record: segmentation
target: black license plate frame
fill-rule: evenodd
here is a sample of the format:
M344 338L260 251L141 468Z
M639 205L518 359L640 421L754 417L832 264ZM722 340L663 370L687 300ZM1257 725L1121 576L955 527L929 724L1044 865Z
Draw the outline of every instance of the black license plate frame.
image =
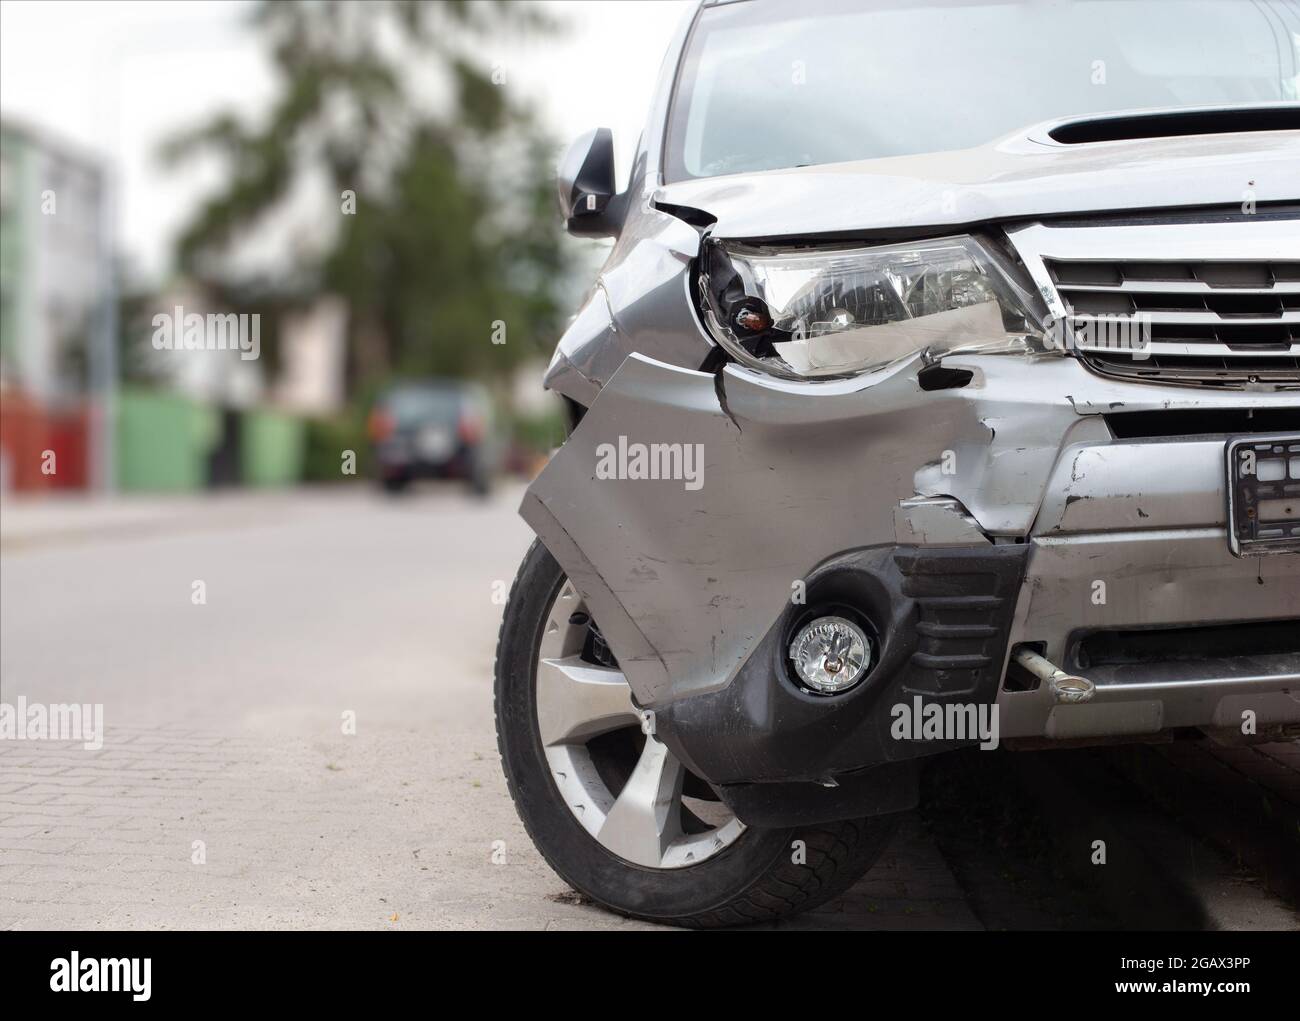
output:
M1300 554L1300 444L1300 434L1263 435L1230 437L1225 445L1225 470L1228 508L1227 535L1232 554L1241 557L1280 554ZM1276 464L1280 459L1282 475L1278 477ZM1260 466L1266 468L1261 480Z

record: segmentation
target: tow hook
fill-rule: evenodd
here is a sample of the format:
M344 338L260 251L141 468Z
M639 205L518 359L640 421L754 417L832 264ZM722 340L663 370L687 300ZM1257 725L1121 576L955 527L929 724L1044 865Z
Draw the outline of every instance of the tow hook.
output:
M1095 694L1095 685L1088 679L1066 673L1048 660L1029 649L1023 648L1015 653L1013 657L1018 664L1045 684L1059 704L1079 704L1089 702Z

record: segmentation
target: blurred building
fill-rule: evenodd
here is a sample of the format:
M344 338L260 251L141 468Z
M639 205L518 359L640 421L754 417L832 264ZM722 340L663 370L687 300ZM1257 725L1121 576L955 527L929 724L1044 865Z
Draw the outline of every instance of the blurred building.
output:
M332 414L343 408L345 401L346 332L349 312L347 303L336 297L326 296L315 301L309 308L286 315L282 328L281 372L273 393L276 404L287 409L308 414Z
M101 373L105 303L110 278L105 231L106 180L102 165L94 158L29 127L7 121L0 124L0 489L83 488L97 479L95 432L103 411L89 400L96 374Z
M242 357L240 351L233 348L222 350L186 350L178 344L174 350L156 350L152 343L152 314L161 314L171 317L179 334L183 327L176 319L177 315L205 317L233 312L213 297L205 287L193 280L181 279L151 296L148 302L150 325L136 339L135 362L148 366L147 376L160 388L207 404L234 409L252 407L261 400L266 389L262 362Z

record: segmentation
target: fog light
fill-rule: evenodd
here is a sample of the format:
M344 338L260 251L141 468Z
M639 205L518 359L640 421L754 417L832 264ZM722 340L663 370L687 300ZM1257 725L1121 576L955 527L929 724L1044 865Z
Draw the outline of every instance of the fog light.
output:
M842 692L856 684L864 675L870 663L871 651L870 641L861 628L843 617L825 616L814 620L800 630L791 645L790 656L799 679L813 691L826 694Z

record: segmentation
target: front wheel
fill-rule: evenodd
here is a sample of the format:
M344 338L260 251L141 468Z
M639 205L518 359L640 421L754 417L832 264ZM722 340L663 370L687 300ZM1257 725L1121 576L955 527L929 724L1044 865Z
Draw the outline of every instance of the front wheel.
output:
M516 578L502 624L497 653L495 691L498 744L510 792L529 835L552 868L576 890L608 908L633 917L690 927L711 927L773 920L815 906L845 890L873 864L893 831L893 818L885 817L776 830L745 827L702 780L684 768L664 744L643 733L630 690L578 594L547 550L535 541Z

